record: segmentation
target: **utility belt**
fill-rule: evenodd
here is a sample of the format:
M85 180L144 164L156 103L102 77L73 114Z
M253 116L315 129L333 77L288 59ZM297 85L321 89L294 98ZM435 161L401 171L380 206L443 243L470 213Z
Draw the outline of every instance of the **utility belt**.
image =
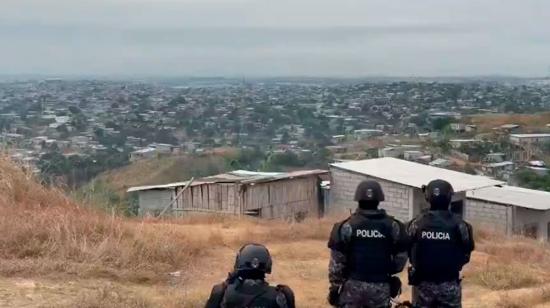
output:
M391 298L396 298L401 294L402 286L401 280L400 280L398 276L394 276L384 275L384 277L380 276L373 277L369 277L367 280L363 280L355 278L349 277L349 279L354 279L352 280L370 283L388 283L390 287L390 294ZM342 285L337 293L341 294L342 289Z
M459 272L449 273L443 273L431 274L423 273L419 271L412 266L408 266L408 275L409 285L415 286L423 282L438 283L451 282L455 282L460 283L461 281L460 277Z
M391 276L387 274L373 274L357 273L353 273L348 276L348 279L350 279L363 282L372 283L386 283L390 281Z

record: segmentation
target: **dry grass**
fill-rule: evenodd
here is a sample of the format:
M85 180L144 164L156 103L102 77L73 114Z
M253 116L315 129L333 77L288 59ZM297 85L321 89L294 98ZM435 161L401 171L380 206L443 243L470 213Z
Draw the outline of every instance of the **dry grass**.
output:
M474 284L490 290L509 290L533 287L550 282L548 275L550 267L550 252L546 245L534 240L519 237L517 238L506 238L505 236L485 231L476 232L477 247L475 258L465 272L468 283Z
M550 282L548 275L548 271L550 267L550 251L547 245L534 240L519 237L512 239L486 232L477 234L478 244L477 253L486 255L483 260L477 259L478 263L473 265L469 272L471 282L492 290L508 290L535 286Z
M101 288L98 290L83 292L72 302L65 305L44 306L44 308L70 308L74 307L85 308L149 308L153 306L148 300L138 295L133 294L129 294L128 290L123 289L119 287L114 287L110 286Z
M550 302L550 290L546 286L541 288L537 288L533 290L521 290L518 292L519 294L506 293L500 297L500 299L498 302L498 307L507 308L524 308L543 307L547 307Z
M98 177L98 181L106 183L119 194L124 194L129 187L135 186L182 181L186 180L194 176L200 176L211 175L226 171L227 166L226 161L226 157L233 154L222 153L217 155L211 155L196 157L188 156L184 155L180 156L173 156L143 160L137 161L127 166L104 173Z
M58 273L62 271L91 275L117 277L133 280L147 280L155 277L155 273L164 273L188 262L200 255L203 247L202 239L180 232L170 225L147 224L133 221L125 221L120 218L107 215L78 205L57 190L45 188L4 159L0 159L0 231L3 236L0 239L0 273L4 275L18 275L33 274L38 270L44 274L49 270Z
M45 188L7 161L0 158L0 235L0 301L0 306L59 307L202 307L213 283L221 281L232 266L236 249L246 242L261 242L268 246L274 256L274 273L270 277L271 282L288 284L293 287L300 307L326 307L325 296L328 286L327 276L328 252L326 241L333 221L339 219L307 220L302 223L263 221L223 216L194 216L176 220L133 220L111 216L77 204L59 191ZM478 247L465 271L465 307L475 307L481 301L488 307L533 307L548 302L548 292L540 287L550 282L550 253L546 246L523 238L509 239L484 231L476 232ZM47 285L55 284L62 286L26 289L25 297L12 280L23 277ZM24 302L28 294L48 294L49 301ZM179 270L180 276L167 275ZM69 280L73 287L64 286Z
M470 278L471 282L492 290L506 290L529 287L539 285L543 283L545 279L540 275L545 274L533 270L530 266L523 263L516 262L509 264L503 263L490 258L486 266L480 270L476 271Z

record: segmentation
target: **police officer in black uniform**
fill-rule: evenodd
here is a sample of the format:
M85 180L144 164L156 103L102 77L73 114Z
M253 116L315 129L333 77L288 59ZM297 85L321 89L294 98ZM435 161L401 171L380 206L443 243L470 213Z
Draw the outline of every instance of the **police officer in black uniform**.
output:
M406 229L411 242L409 253L411 264L409 271L409 282L413 287L413 304L419 308L461 308L461 295L460 272L463 266L469 262L470 256L475 247L471 224L467 223L459 216L451 212L449 208L452 200L453 188L450 183L443 180L434 180L423 188L427 200L430 204L430 209L412 220Z
M334 225L328 245L331 250L331 257L329 265L329 279L330 283L328 301L332 306L352 308L383 308L390 307L390 300L399 290L391 290L390 286L397 284L391 282L398 278L391 276L402 271L407 260L407 243L406 230L403 224L386 213L383 209L378 209L379 202L384 201L384 194L379 183L375 181L363 181L357 186L354 200L358 202L358 210L347 219Z
M293 291L287 286L281 285L274 287L269 285L265 280L265 275L271 273L272 265L272 260L269 251L265 246L258 244L249 244L242 247L239 251L237 255L233 271L224 282L213 287L210 297L206 304L205 308L246 308L250 307L259 308L295 308Z

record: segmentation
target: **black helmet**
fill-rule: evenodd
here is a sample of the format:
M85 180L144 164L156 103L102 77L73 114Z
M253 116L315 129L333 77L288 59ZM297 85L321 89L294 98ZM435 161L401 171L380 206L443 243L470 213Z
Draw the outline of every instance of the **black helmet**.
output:
M357 187L355 194L354 201L376 201L380 202L386 200L382 189L379 183L375 181L371 180L365 180L360 183Z
M272 260L269 252L267 248L260 244L247 244L242 247L239 251L236 258L234 269L236 272L243 271L258 271L262 272L266 274L270 274L272 269Z
M425 194L426 200L432 204L436 203L449 205L452 200L452 197L454 193L454 190L451 184L444 180L438 179L430 182L427 186L422 186Z

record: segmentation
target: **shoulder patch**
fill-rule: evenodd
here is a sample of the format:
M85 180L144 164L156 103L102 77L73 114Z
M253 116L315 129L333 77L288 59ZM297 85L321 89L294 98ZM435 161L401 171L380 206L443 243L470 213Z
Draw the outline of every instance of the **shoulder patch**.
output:
M276 297L276 302L278 306L278 307L282 308L286 308L287 307L287 303L286 296L282 293L279 292Z
M349 242L351 238L353 233L353 229L351 225L347 222L341 226L340 233L341 240L342 240L345 242Z
M414 238L416 235L419 228L417 219L414 219L410 221L406 229L409 237Z
M402 229L401 225L397 220L393 219L392 221L391 228L391 233L393 242L395 243L400 239L402 231Z
M343 238L342 237L342 229L343 225L347 224L347 220L346 220L339 223L334 224L333 228L332 228L330 236L328 243L328 248L341 251L345 249L345 244L346 244Z
M469 249L473 250L473 244L472 231L471 226L464 221L461 221L458 225L458 229L460 234L461 240L464 246Z
M284 306L282 307L289 308L295 308L295 301L294 294L291 288L285 285L279 285L275 288L279 291L278 295L283 295L284 299ZM281 308L280 303L282 303L283 302L277 302L277 303Z

